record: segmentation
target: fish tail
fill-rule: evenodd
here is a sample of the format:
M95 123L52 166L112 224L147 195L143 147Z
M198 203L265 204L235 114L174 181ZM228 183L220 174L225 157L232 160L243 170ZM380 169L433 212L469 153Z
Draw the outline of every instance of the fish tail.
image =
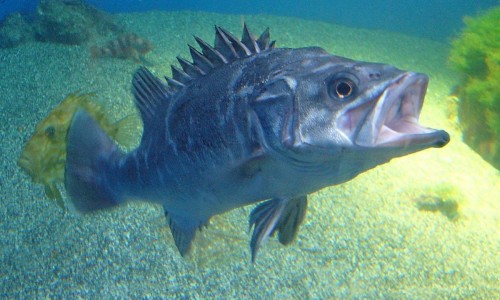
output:
M118 162L124 155L117 147L114 141L102 130L98 124L88 113L83 110L78 110L74 116L67 135L67 154L65 172L65 186L68 194L71 200L72 208L81 213L86 213L115 206L123 202L120 189L117 184L119 176L117 174Z

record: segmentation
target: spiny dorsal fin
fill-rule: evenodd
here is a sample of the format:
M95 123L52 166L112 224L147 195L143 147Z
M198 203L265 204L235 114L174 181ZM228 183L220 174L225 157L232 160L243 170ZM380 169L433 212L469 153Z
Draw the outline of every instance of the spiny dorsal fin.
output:
M193 61L192 63L180 57L176 57L182 69L172 66L172 79L166 78L169 88L169 92L175 92L180 88L188 84L193 80L207 74L213 69L235 61L242 58L257 54L263 51L269 50L274 48L274 41L270 43L269 27L256 39L251 33L245 22L241 41L223 27L215 26L215 41L213 47L198 37L194 37L201 49L201 52L189 45L189 50Z

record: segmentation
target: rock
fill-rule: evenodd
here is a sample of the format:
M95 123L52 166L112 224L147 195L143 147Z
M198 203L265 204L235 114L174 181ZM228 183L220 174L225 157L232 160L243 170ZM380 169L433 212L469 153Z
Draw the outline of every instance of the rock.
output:
M42 0L37 9L34 27L37 39L44 42L51 42L76 45L84 44L96 35L101 35L120 30L110 16L90 6L79 0Z
M33 29L31 25L27 23L23 16L19 13L15 13L8 16L5 20L0 26L0 48L7 48L14 47L29 40L33 40Z

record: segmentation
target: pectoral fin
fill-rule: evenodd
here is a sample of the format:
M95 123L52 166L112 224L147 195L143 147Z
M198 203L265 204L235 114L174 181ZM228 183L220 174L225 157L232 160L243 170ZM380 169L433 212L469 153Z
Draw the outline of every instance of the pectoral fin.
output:
M260 204L252 210L249 220L250 229L254 225L254 229L250 243L252 255L252 262L254 262L256 257L257 251L269 236L273 235L277 229L279 233L279 241L283 244L288 244L293 241L296 236L299 226L304 218L307 205L307 200L306 196L289 199L273 199Z
M54 199L59 207L64 208L65 208L64 202L62 198L61 194L55 183L54 183L43 186L45 187L45 193L48 198L53 199Z
M131 114L121 119L113 125L110 134L116 139L117 143L126 148L130 148L136 145L139 139L138 138L140 134L142 127L141 121L139 117L135 115Z
M297 198L291 199L287 204L277 227L279 234L279 242L284 245L287 245L294 241L297 235L299 227L303 221L306 213L307 207L307 196L303 196Z

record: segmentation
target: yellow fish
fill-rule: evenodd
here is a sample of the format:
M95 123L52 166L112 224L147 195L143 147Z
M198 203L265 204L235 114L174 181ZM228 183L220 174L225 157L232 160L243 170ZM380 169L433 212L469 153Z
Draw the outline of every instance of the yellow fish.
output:
M52 110L46 118L37 125L34 134L25 146L18 161L18 165L31 176L32 180L45 186L45 193L48 198L55 199L59 206L64 207L61 195L57 185L63 182L66 157L66 136L70 123L75 112L79 109L83 109L93 116L98 123L102 126L109 136L115 139L122 145L127 146L133 139L132 133L137 132L139 126L138 119L132 116L128 116L113 124L109 122L99 105L91 99L96 95L90 93L82 94L74 93L69 95L56 107Z

